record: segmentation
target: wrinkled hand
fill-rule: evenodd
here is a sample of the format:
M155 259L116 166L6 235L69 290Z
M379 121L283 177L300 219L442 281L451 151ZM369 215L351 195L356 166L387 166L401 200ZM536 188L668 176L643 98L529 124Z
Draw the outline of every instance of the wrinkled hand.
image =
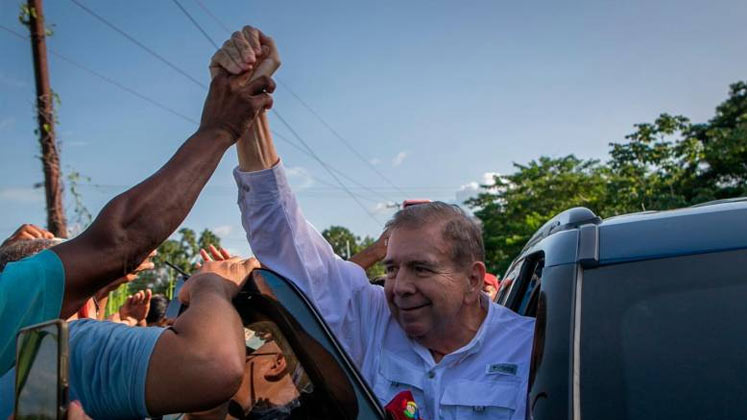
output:
M252 73L243 73L236 76L230 75L220 68L217 75L213 78L207 98L204 106L199 130L218 130L227 134L235 143L239 136L250 128L259 113L272 107L273 101L270 94L275 91L275 83L269 76L262 76L249 82Z
M211 245L209 255L207 250L202 249L200 253L204 260L203 264L200 265L197 271L183 286L179 294L179 300L188 305L190 294L196 281L203 281L206 277L200 275L206 273L211 273L216 274L224 280L224 286L228 294L232 297L236 295L239 291L252 271L257 268L260 268L260 264L256 258L241 259L240 257L232 257L223 249L219 250Z
M386 229L381 235L371 246L379 260L382 260L386 255L387 248L388 242L390 235L390 229Z
M124 304L120 307L119 312L120 320L124 321L132 325L144 325L148 313L150 308L150 303L152 295L152 292L149 288L144 291L141 291L129 296Z
M101 300L108 296L110 292L115 290L122 285L133 281L137 278L139 273L145 271L154 269L155 265L152 260L153 257L157 255L157 251L153 250L141 263L135 270L117 279L100 290L96 294L96 299Z
M53 239L54 235L50 232L42 228L32 224L23 224L9 237L4 241L0 247L3 246L8 245L14 242L22 240L39 239L37 238L49 239Z
M390 234L390 230L385 230L379 238L372 244L349 258L349 261L361 266L364 270L368 270L371 266L384 259L386 255L388 242Z
M265 75L270 76L280 65L280 58L273 39L267 36L257 29L246 25L242 30L234 33L212 57L210 65L211 78L217 76L222 69L234 75L246 72L256 73L256 76Z

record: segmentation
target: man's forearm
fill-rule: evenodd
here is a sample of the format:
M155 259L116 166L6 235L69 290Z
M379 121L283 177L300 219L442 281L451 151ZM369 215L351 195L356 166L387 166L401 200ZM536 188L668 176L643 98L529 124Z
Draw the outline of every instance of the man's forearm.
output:
M194 276L188 281L195 281L190 292L190 301L188 309L178 317L170 331L165 332L157 344L151 359L146 385L146 400L149 412L154 415L178 411L183 412L205 410L227 401L239 387L243 374L245 352L241 319L231 303L232 294L225 286L226 281L211 273L198 275L213 277L209 282Z
M233 140L226 132L215 130L197 131L184 143L172 158L157 172L146 180L115 198L107 204L90 227L79 237L53 248L65 265L66 278L65 297L61 314L63 318L74 312L91 295L111 281L130 272L154 249L172 233L184 219L196 200L200 192L214 171L227 148L231 146Z
M349 261L356 264L365 270L367 270L375 264L382 259L378 252L372 248L368 248L363 250L349 258Z
M269 121L266 112L262 112L258 117L252 128L241 137L237 143L237 151L239 163L239 169L244 172L253 172L271 168L278 163L279 157L275 148L269 125Z

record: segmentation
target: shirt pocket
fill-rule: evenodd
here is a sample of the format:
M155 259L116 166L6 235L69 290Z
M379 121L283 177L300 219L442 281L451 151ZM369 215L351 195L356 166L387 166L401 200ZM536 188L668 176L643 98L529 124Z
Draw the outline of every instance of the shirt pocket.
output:
M495 419L499 420L510 419L517 408L517 396L521 386L521 382L512 380L492 381L481 382L461 380L446 386L440 402L440 419Z
M382 353L374 387L374 392L383 406L387 405L398 393L408 390L411 391L416 403L420 409L422 417L424 407L423 380L424 372L409 362L399 358L386 351Z

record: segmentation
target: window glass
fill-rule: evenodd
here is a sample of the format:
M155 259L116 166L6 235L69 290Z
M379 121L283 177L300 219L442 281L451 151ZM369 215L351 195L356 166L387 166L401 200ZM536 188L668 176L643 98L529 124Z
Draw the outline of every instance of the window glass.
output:
M747 345L747 303L747 250L725 252L620 264L585 271L583 276L580 362L582 418L630 419L635 418L742 418L747 411L747 380Z
M498 296L496 300L500 305L505 305L508 297L512 289L516 279L519 275L521 271L523 264L523 260L516 263L511 267L509 269L500 283Z
M272 321L257 321L244 326L244 334L246 350L246 356L243 379L239 390L229 402L229 415L236 418L263 416L280 419L289 417L291 413L302 409L302 401L309 398L314 391L314 386L285 338L277 326Z
M520 314L526 314L529 304L533 302L535 309L537 304L537 292L538 294L544 266L544 256L540 254L535 257L533 257L531 273L528 273L528 281L526 285L522 290L522 294L519 306L517 312Z

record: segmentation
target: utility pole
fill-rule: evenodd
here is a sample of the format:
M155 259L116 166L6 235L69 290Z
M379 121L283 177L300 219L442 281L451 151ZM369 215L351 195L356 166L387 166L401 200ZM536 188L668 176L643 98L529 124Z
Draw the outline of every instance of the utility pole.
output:
M37 99L36 106L38 115L39 131L42 154L41 159L43 167L47 214L47 227L56 237L67 237L67 231L66 220L62 204L62 187L60 179L60 162L54 132L53 95L51 91L48 68L46 42L45 43L46 31L44 23L42 0L28 0L29 16L29 27L31 34L31 42L34 64Z

